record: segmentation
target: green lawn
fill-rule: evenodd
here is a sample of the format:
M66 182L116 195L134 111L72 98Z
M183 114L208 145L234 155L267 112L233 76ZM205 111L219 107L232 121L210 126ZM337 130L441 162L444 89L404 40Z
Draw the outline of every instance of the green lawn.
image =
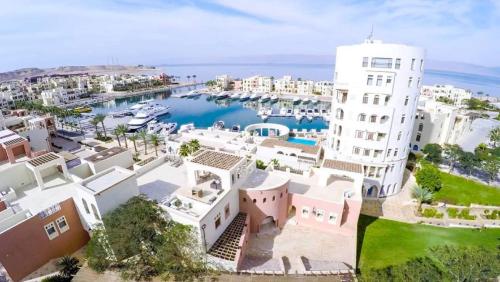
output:
M500 188L497 188L482 184L478 182L461 177L441 172L442 188L434 194L434 201L440 201L452 204L468 206L472 203L479 204L500 206Z
M423 256L426 254L428 247L447 244L452 245L472 245L481 246L492 249L499 245L500 233L500 229L488 229L478 230L474 229L446 228L415 224L411 224L403 223L361 215L358 224L358 266L361 270L371 268L378 268L402 263L414 257Z

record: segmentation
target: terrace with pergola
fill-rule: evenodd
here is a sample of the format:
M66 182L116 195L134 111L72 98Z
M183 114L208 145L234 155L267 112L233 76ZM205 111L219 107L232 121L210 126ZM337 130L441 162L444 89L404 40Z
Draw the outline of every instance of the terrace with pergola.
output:
M11 163L15 163L18 157L22 155L27 157L31 157L31 148L28 140L25 138L10 130L7 129L0 131L0 162L7 160Z

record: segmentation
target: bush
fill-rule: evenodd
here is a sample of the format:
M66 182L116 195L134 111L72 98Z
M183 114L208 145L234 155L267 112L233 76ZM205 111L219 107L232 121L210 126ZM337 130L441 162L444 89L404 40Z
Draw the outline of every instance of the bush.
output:
M71 279L63 276L59 274L55 275L54 275L47 277L44 278L40 281L45 282L66 282L71 281Z
M265 170L267 167L262 160L256 160L256 166L258 169Z
M472 215L470 215L470 211L467 207L466 209L461 210L459 214L458 215L459 218L462 219L468 220L472 220L476 219L476 216Z
M430 144L425 145L422 151L425 155L425 159L435 164L437 164L441 163L442 159L442 147L438 144L432 143L428 143Z
M424 209L422 213L422 216L428 218L441 218L443 217L443 213L439 213L435 208L426 208L428 209Z
M467 208L463 209L460 211L456 208L448 208L447 211L449 217L454 219L456 218L468 220L472 220L476 219L476 216L472 215L470 215L470 210Z
M494 210L490 213L489 209L484 211L485 217L486 219L495 220L499 218L500 216L500 211L498 210Z
M440 171L435 166L428 164L423 164L421 168L419 169L415 175L417 184L422 187L432 192L436 192L440 190L442 185Z
M447 211L449 217L452 218L457 218L458 214L458 209L454 208L448 208Z

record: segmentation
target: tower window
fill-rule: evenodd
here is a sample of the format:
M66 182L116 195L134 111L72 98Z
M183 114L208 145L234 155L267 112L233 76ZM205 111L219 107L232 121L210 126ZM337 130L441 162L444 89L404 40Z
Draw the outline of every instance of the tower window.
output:
M367 85L369 86L373 85L373 77L374 79L373 75L368 75L367 81Z
M400 58L396 58L395 63L395 69L400 69L401 59Z
M362 67L367 67L368 65L368 57L363 57Z
M411 70L413 71L414 70L415 62L415 58L413 58L411 62Z
M365 94L363 96L363 104L367 104L368 102L368 96L369 95Z

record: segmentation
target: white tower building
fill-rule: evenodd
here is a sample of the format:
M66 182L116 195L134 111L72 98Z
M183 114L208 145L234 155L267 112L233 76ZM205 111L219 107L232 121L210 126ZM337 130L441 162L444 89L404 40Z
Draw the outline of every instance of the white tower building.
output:
M330 122L329 134L326 153L327 157L353 162L362 163L365 175L363 192L365 197L383 197L395 194L400 191L407 158L409 151L409 147L422 80L425 51L421 48L396 44L385 44L369 39L362 44L337 47L334 84L335 90L332 102L332 118Z

